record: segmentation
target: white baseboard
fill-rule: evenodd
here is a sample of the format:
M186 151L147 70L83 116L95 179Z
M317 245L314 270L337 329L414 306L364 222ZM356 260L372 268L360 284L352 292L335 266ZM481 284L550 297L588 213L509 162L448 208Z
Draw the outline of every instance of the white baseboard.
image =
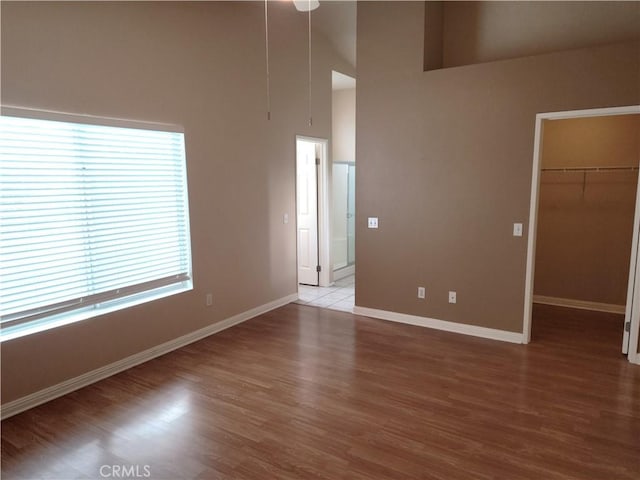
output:
M333 280L336 281L349 276L355 274L355 265L351 265L345 267L338 270L334 270L333 273Z
M299 296L295 293L281 298L182 336L81 375L7 403L1 406L1 418L4 419L69 393L150 360L170 352L253 318L257 316L297 300Z
M624 314L625 312L625 305L619 305L595 302L572 299L538 295L533 295L533 303L557 306L602 312Z
M353 314L367 316L379 319L419 326L456 333L485 338L518 344L523 343L523 338L522 333L513 332L483 327L464 324L417 316L400 313L355 306L353 312Z

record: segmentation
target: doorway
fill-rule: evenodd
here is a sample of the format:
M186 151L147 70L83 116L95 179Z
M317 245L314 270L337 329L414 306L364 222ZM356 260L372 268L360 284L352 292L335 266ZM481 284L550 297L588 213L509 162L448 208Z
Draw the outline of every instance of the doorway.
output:
M329 286L330 282L329 221L327 155L328 142L326 139L296 136L296 220L297 242L297 275L299 284L313 286Z
M634 106L569 112L557 112L537 115L536 123L528 245L523 338L526 344L530 341L535 302L536 320L542 329L551 315L566 314L579 327L571 335L581 332L590 323L608 321L617 330L618 342L622 339L622 350L631 362L637 362L640 285L635 281L638 274L638 240L640 208L640 190L638 186L638 165L637 122L640 118L640 107ZM624 153L620 144L600 145L593 142L620 137L620 129L611 130L616 123L629 126L628 151ZM584 142L574 142L574 151L568 151L572 136L579 133ZM585 127L594 129L586 136ZM563 160L558 162L554 155Z
M352 311L355 304L355 191L356 181L355 132L356 110L356 78L332 70L331 133L332 137L330 155L327 157L327 140L298 136L296 140L297 157L297 185L296 198L298 221L297 237L298 253L298 303L339 310Z
M296 303L319 307L352 312L354 303L354 294L353 275L334 281L332 268L331 229L333 199L330 195L330 177L328 173L327 148L327 139L296 136L296 210L298 298Z

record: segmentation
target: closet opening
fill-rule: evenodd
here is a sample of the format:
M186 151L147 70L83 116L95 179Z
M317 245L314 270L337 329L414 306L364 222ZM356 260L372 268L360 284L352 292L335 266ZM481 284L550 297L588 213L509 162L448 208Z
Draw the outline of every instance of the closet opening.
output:
M601 350L610 352L612 357L621 350L633 362L637 362L640 277L638 273L638 225L640 216L638 181L640 153L640 107L622 107L587 111L539 114L536 123L536 140L534 156L525 299L524 341L561 344L569 350Z

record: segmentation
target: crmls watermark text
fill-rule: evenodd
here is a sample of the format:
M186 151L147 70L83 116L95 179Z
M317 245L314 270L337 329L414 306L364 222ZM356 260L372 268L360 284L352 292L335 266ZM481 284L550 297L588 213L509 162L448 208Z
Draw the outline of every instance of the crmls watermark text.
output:
M148 465L121 465L116 464L112 465L102 465L99 470L100 476L103 478L125 479L136 478L149 478L151 475L151 467Z

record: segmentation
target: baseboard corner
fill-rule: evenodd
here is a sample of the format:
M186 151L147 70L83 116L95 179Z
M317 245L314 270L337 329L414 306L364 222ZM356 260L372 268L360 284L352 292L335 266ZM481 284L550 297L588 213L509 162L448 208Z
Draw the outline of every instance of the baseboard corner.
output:
M355 306L353 312L356 315L367 316L373 318L418 326L455 333L512 343L521 344L525 342L522 333L508 331L453 322L389 311L374 309L366 307Z

